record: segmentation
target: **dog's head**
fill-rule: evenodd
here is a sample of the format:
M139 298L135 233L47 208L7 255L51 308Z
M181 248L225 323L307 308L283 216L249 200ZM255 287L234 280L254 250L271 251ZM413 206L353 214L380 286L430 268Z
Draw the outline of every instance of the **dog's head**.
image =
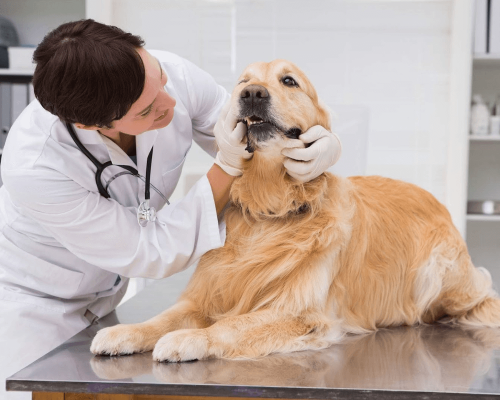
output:
M288 140L294 139L314 125L321 125L330 131L330 114L320 102L315 89L309 80L301 70L291 62L284 60L275 60L269 63L261 62L250 64L242 73L232 94L232 108L237 111L238 119L247 124L247 135L248 145L247 150L251 152L265 149L271 142L283 148Z

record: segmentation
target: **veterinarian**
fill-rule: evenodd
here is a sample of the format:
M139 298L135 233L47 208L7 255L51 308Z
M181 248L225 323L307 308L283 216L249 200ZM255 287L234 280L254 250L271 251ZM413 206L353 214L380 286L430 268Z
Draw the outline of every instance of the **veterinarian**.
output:
M247 129L225 105L231 97L211 76L183 58L164 51L146 51L139 37L89 19L62 25L47 35L35 51L34 60L37 64L33 80L36 99L22 113L12 126L3 152L1 173L4 185L0 190L0 357L1 398L29 398L28 394L5 392L5 379L113 310L124 296L129 277L161 279L187 268L208 251L225 244L225 224L217 219L229 199L229 190L235 177L241 174L242 160L251 157L242 141ZM340 148L338 140L321 127L313 127L300 137L305 143L314 142L309 148L289 149L284 163L289 175L307 182L322 173L338 159ZM215 163L182 200L168 205L167 200L178 182L184 161L193 140L215 158Z

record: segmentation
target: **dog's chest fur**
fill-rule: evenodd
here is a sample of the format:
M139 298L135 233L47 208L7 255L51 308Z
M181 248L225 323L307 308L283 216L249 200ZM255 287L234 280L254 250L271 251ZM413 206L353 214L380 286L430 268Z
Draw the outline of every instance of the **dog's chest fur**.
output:
M334 205L334 196L338 195L339 179L330 174L324 175L306 184L293 183L283 170L270 168L266 160L260 160L256 157L243 176L234 182L231 194L232 204L226 211L227 238L224 247L209 252L202 258L196 271L197 277L193 282L204 282L193 288L187 287L190 293L204 293L205 314L215 319L249 312L270 307L299 313L306 309L324 309L327 301L329 288L334 275L334 258L340 250L337 244L346 242L346 238L350 233L343 228L348 225L342 219L350 218L339 210L340 205Z

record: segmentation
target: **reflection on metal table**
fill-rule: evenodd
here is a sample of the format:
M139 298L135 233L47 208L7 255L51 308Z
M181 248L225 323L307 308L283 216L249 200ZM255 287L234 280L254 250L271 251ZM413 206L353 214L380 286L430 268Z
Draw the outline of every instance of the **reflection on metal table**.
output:
M184 287L171 278L167 278L152 285L119 307L113 312L7 380L7 390L36 392L33 398L54 399L86 398L73 393L89 393L89 399L118 399L136 400L162 398L166 399L181 396L264 398L355 399L442 399L489 398L500 396L500 330L462 328L439 325L385 329L371 334L347 337L340 343L322 351L306 351L287 354L275 354L256 360L224 360L216 359L182 363L157 363L152 360L151 352L119 357L93 356L89 351L91 340L99 329L119 323L141 322L159 313L173 304Z

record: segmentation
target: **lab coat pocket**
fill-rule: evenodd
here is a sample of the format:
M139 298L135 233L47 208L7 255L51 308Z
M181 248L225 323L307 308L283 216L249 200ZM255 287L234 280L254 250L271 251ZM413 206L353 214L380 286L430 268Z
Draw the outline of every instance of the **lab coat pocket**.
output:
M8 285L14 285L37 291L52 296L65 299L70 299L77 293L84 276L81 272L69 270L43 260L21 249L11 242L2 234L0 234L0 284L3 280Z
M186 153L181 161L178 165L171 169L162 173L162 181L165 195L169 199L176 187L178 183L182 170L184 164L187 156L187 151Z

